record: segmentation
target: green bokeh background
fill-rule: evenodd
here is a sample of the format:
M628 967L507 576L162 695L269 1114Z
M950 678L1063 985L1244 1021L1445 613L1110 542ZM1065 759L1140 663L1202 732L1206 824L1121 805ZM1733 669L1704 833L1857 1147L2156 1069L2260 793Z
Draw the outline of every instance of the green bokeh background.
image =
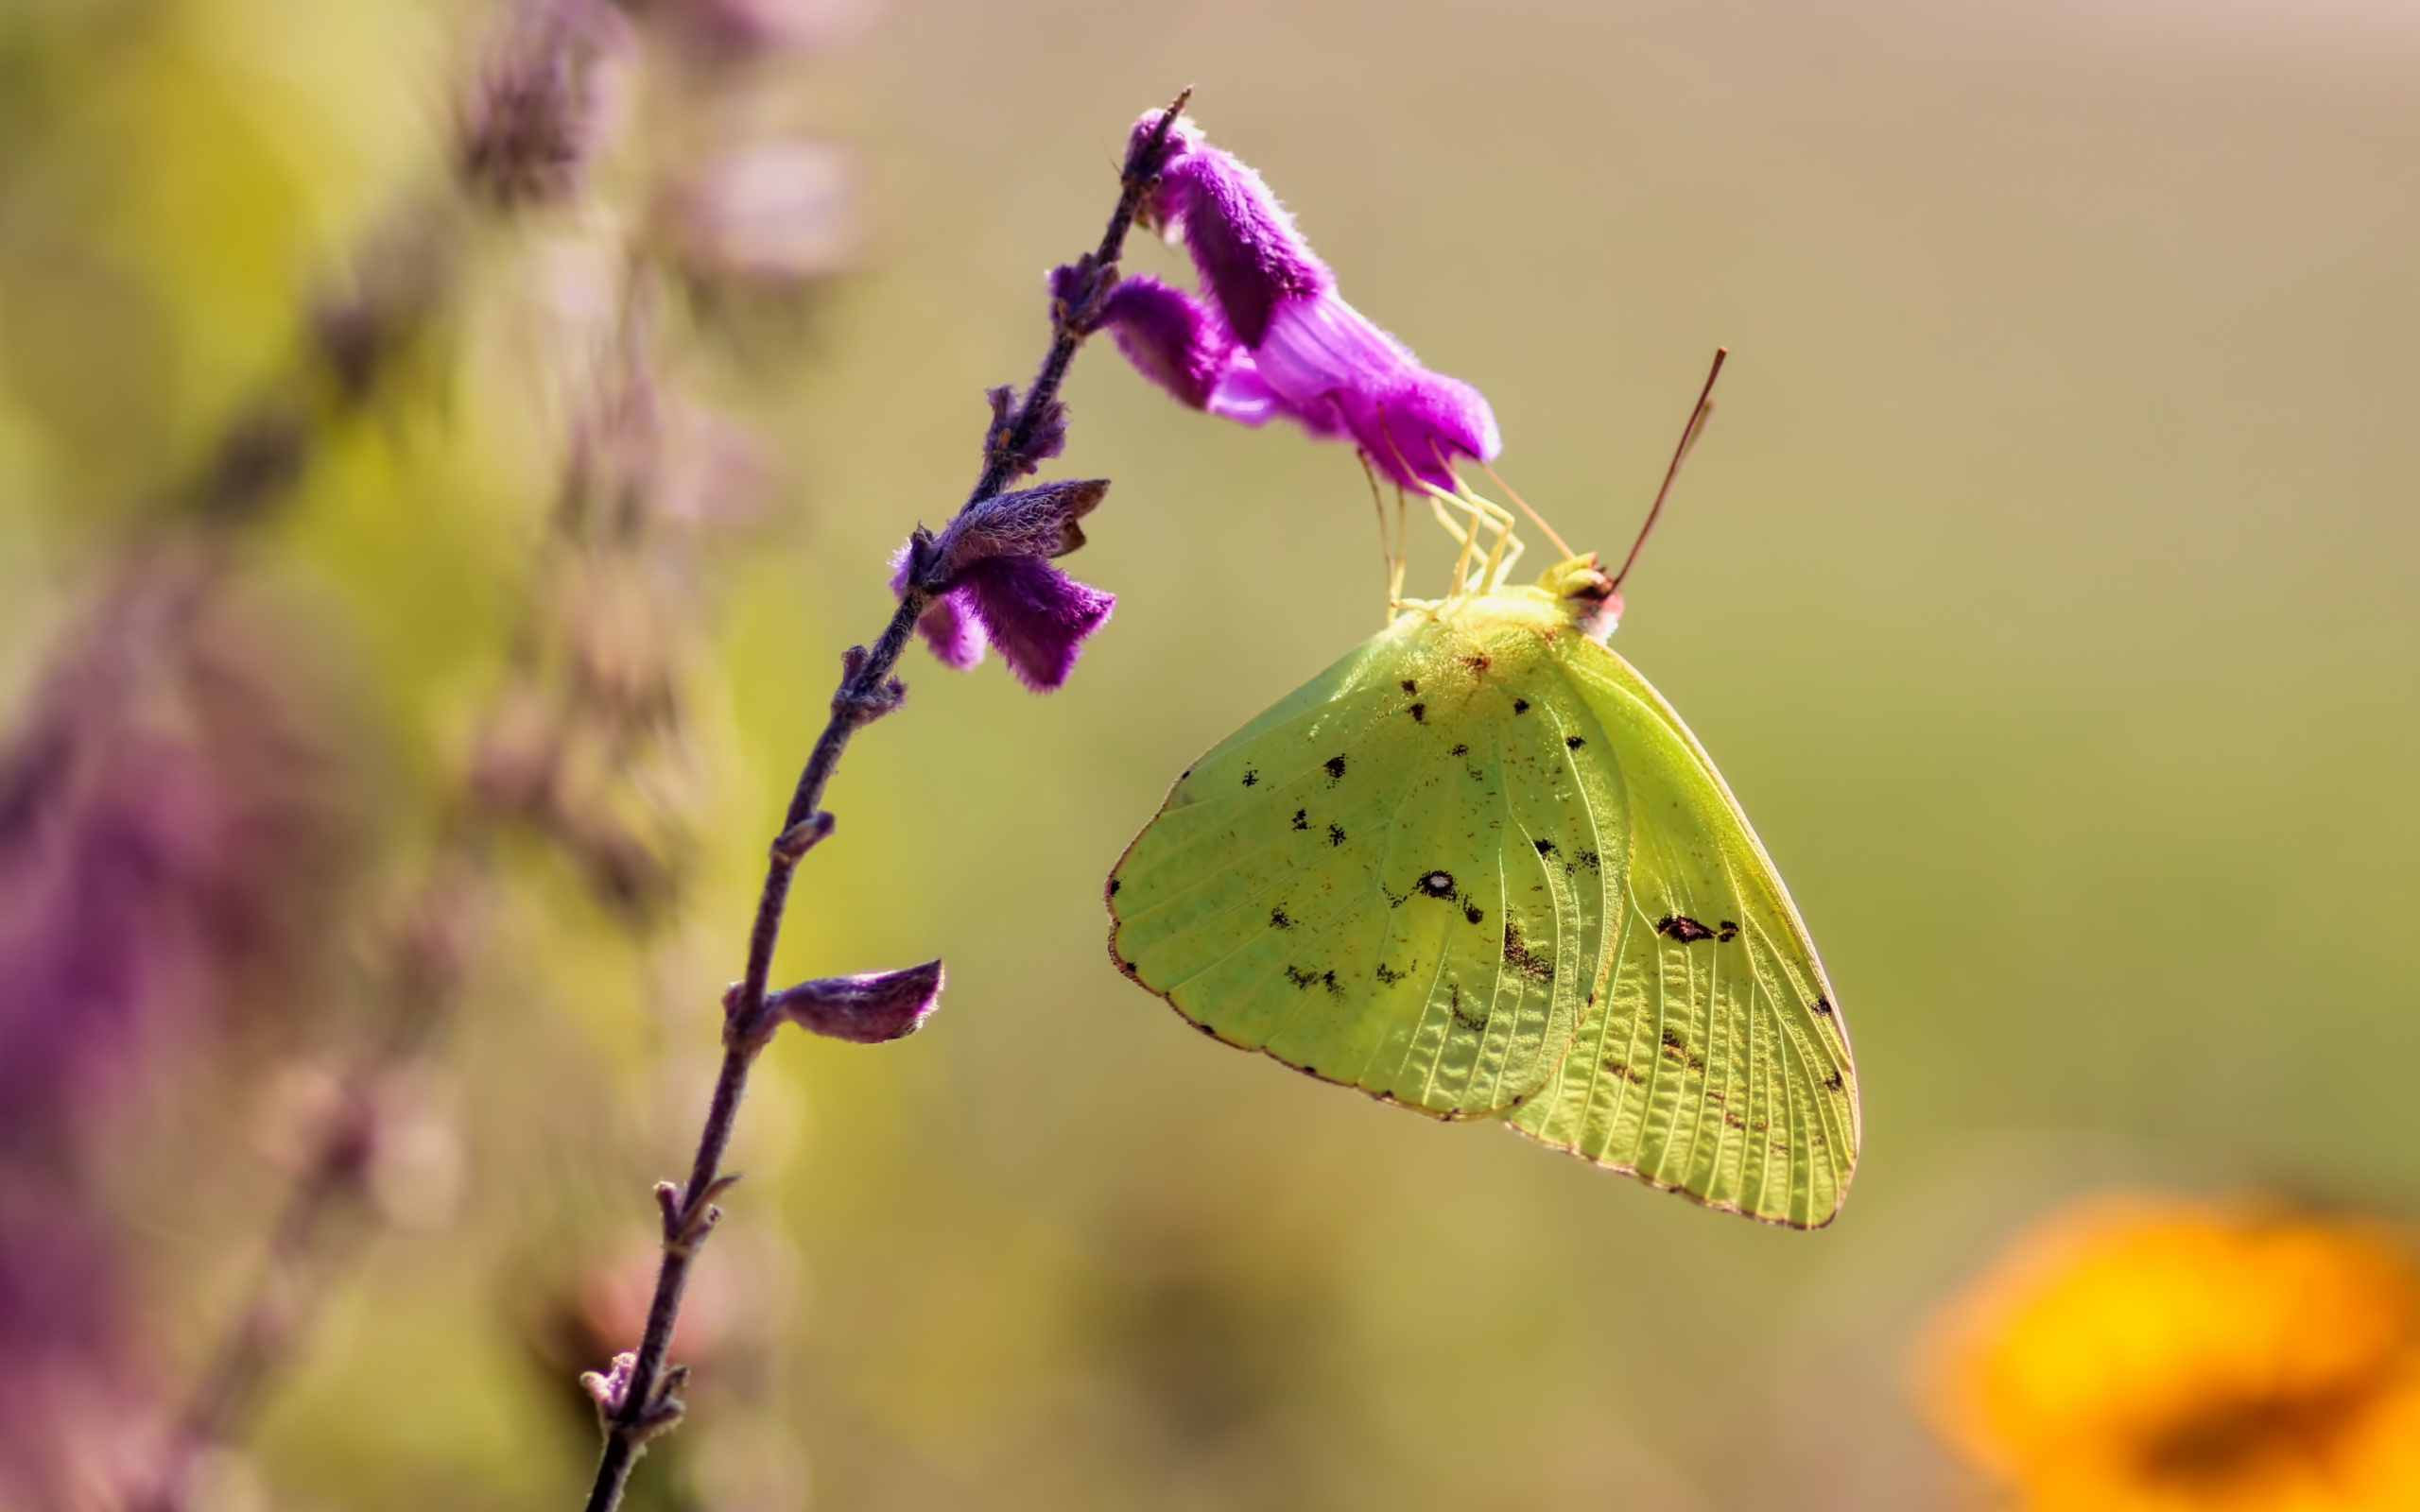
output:
M585 1462L513 1332L527 1280L646 1211L643 1179L680 1160L710 1077L712 1000L737 967L758 856L846 645L881 626L886 556L912 523L943 519L976 472L984 386L1027 377L1045 336L1039 276L1097 236L1127 122L1188 81L1204 129L1268 176L1360 307L1495 403L1508 477L1579 546L1626 546L1714 345L1732 348L1718 417L1633 585L1617 645L1685 713L1750 812L1821 942L1859 1055L1867 1146L1844 1216L1810 1236L1709 1214L1482 1127L1436 1125L1205 1042L1110 967L1099 879L1190 758L1377 627L1382 580L1362 476L1347 452L1180 410L1101 347L1078 364L1067 472L1116 480L1073 568L1120 602L1064 692L909 662L909 708L860 736L828 798L840 830L802 872L778 975L948 959L942 1015L896 1047L783 1042L749 1111L733 1228L796 1246L779 1400L821 1508L1919 1508L1963 1494L1910 1407L1907 1350L1930 1308L2013 1229L2073 1193L2140 1182L2407 1211L2420 1196L2415 1106L2420 731L2420 19L2388 0L1223 6L903 0L821 67L812 116L862 151L868 264L816 309L806 355L720 380L780 456L782 524L728 568L701 735L715 781L703 878L674 950L645 964L538 868L454 1053L473 1156L470 1204L452 1227L384 1242L267 1425L259 1473L277 1506L564 1506ZM433 161L464 7L202 0L149 8L107 49L43 4L9 24L11 201L0 295L0 635L20 687L116 515L197 442L287 335L295 289ZM406 428L349 442L278 536L275 571L339 627L388 739L399 810L423 799L492 666L551 463L554 421L475 339L455 396ZM224 1199L162 1223L147 1322L173 1359L201 1340L271 1188L235 1134L217 1129ZM600 1126L644 1158L590 1159Z

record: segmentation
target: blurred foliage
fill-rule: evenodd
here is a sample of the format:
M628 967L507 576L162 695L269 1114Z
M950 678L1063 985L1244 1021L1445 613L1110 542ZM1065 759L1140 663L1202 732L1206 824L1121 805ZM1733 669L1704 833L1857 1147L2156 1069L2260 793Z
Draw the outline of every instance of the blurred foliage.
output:
M570 1382L620 1326L612 1279L652 1231L645 1184L683 1160L711 1077L715 999L738 964L764 844L847 644L879 628L889 551L953 508L977 470L986 385L1025 377L1044 340L1040 275L1097 233L1127 122L1188 80L1203 125L1271 180L1359 306L1495 404L1511 481L1583 549L1626 542L1713 345L1734 349L1720 412L1638 576L1617 645L1683 709L1748 807L1822 943L1860 1053L1868 1154L1843 1219L1813 1237L1719 1218L1479 1129L1434 1125L1202 1042L1108 965L1098 879L1189 759L1377 627L1382 579L1359 472L1346 453L1176 410L1103 352L1078 364L1068 471L1117 480L1077 568L1122 602L1058 696L910 661L908 709L863 733L829 795L840 829L802 871L777 979L948 958L943 1012L896 1047L783 1042L763 1062L734 1160L749 1172L700 1280L721 1297L690 1425L641 1471L659 1505L884 1507L1930 1507L1965 1494L1908 1399L1906 1354L1930 1310L2034 1212L2105 1182L2279 1191L2401 1213L2420 1198L2407 1078L2420 974L2399 931L2420 902L2416 457L2402 428L2420 392L2407 142L2420 122L2420 25L2384 0L1650 6L1121 8L906 0L789 90L749 93L696 129L797 130L853 143L871 214L864 271L801 300L704 282L666 319L717 350L680 374L770 444L775 516L704 579L714 639L688 681L685 900L638 936L539 847L515 847L439 1092L467 1149L467 1190L445 1223L389 1235L335 1297L241 1474L275 1507L565 1505L594 1449ZM291 350L317 281L444 168L454 90L487 12L426 0L21 0L0 22L0 686L27 719L46 664L133 534ZM523 624L571 418L546 383L549 320L578 321L597 283L590 223L544 218L483 234L450 341L375 422L330 436L290 508L260 535L247 580L355 740L380 867L424 848ZM133 1375L173 1397L241 1287L280 1182L255 1147L266 1057L180 1059L122 1111L95 1200L123 1217ZM600 168L627 226L649 214L650 137ZM342 1038L342 1021L298 1024L287 1051ZM718 1390L762 1404L716 1435Z

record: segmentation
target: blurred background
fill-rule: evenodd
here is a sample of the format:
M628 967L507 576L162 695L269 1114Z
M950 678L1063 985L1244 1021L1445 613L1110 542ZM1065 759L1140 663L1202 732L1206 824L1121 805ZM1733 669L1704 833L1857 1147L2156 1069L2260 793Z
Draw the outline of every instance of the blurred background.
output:
M1188 82L1204 129L1269 177L1357 306L1495 403L1509 479L1582 549L1627 546L1715 345L1732 348L1718 416L1636 576L1616 645L1684 711L1751 813L1821 942L1860 1056L1866 1155L1838 1225L1802 1235L1708 1213L1483 1127L1437 1125L1203 1041L1108 963L1100 878L1192 757L1379 627L1383 579L1362 477L1348 451L1183 411L1100 345L1077 364L1066 473L1116 480L1072 569L1120 603L1060 694L908 658L909 707L861 735L826 799L840 828L802 869L776 980L947 958L943 1009L916 1038L874 1048L786 1037L761 1063L733 1162L744 1169L675 1349L699 1366L690 1422L646 1462L633 1501L653 1507L1910 1509L1994 1503L1928 1430L1910 1355L1944 1299L2043 1213L2111 1186L2273 1197L2399 1218L2416 1202L2420 730L2420 11L2385 0L1106 5L1097 0L659 0L631 19L444 0L15 0L0 19L0 1323L13 1505L110 1506L200 1418L185 1502L222 1508L562 1507L587 1484L595 1424L571 1378L632 1341L652 1267L649 1182L686 1164L769 836L848 645L883 625L889 552L953 510L978 469L985 386L1027 380L1047 336L1041 276L1098 238L1129 122ZM327 1189L304 1263L252 1280L295 1181ZM1182 278L1177 254L1138 242L1127 266Z

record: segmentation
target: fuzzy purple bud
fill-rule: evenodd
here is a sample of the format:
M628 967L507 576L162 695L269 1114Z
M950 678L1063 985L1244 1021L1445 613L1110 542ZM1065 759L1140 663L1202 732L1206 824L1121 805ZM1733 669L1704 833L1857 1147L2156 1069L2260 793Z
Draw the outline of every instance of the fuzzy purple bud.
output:
M987 468L995 465L1004 466L1003 480L1027 475L1038 471L1041 463L1063 453L1066 440L1068 417L1065 403L1053 398L1035 421L1031 434L1017 445L1015 432L1021 415L1015 388L1004 385L987 390L986 396L993 413L986 434L984 452Z
M898 971L818 979L802 983L768 996L767 1012L815 1034L858 1043L878 1043L897 1040L916 1031L936 1008L944 978L942 962L936 960Z
M584 1392L596 1402L601 1417L609 1421L620 1413L624 1405L636 1365L636 1354L632 1350L615 1354L607 1371L588 1371L580 1373L578 1380Z
M1171 133L1165 167L1143 207L1144 219L1185 242L1205 291L1190 297L1143 274L1125 280L1100 302L1098 317L1135 367L1187 404L1255 427L1281 414L1319 438L1353 438L1373 465L1404 486L1451 487L1456 455L1493 459L1502 445L1492 410L1474 387L1424 368L1410 351L1340 297L1334 280L1257 174L1183 122ZM1129 151L1139 151L1160 118L1155 111L1138 122Z

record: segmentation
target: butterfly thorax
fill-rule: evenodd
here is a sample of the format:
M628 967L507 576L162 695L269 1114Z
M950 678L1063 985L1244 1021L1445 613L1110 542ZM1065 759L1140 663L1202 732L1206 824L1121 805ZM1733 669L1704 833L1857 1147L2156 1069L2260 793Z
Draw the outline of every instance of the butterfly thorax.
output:
M1405 600L1394 626L1399 631L1413 626L1439 626L1483 641L1512 629L1528 629L1547 644L1571 630L1602 644L1615 629L1621 608L1621 595L1593 552L1569 558L1549 568L1533 585L1452 594L1442 600Z

